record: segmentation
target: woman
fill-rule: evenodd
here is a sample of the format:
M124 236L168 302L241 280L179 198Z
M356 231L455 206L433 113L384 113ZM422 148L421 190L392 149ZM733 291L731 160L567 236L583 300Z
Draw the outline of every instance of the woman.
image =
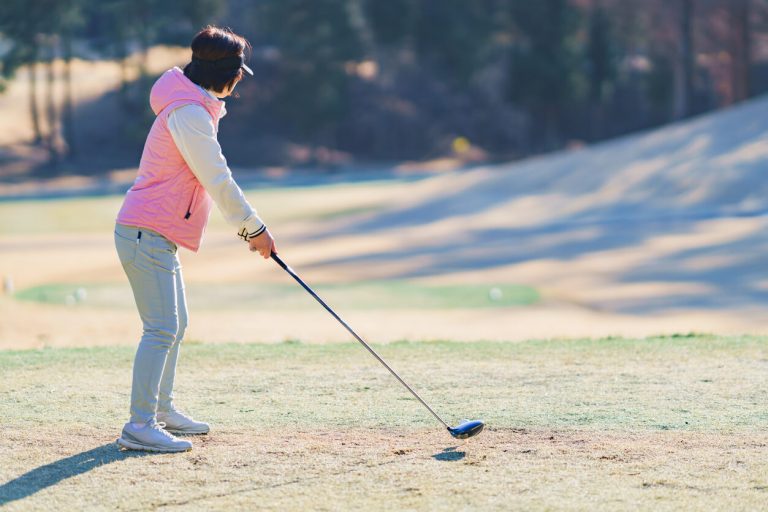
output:
M176 249L180 246L197 252L214 201L251 250L268 259L275 249L274 240L233 179L217 140L218 123L226 111L222 99L230 95L245 73L254 74L245 64L244 51L250 46L244 38L228 30L210 26L197 33L191 44L192 60L184 69L174 68L164 73L152 87L150 103L156 117L145 144L136 180L124 199L115 228L115 243L120 260L131 285L143 326L143 334L134 360L130 415L117 442L122 448L166 452L186 451L193 447L189 440L176 438L173 434L206 434L209 430L208 424L196 420L176 409L173 399L173 387L180 344L188 322L183 279Z

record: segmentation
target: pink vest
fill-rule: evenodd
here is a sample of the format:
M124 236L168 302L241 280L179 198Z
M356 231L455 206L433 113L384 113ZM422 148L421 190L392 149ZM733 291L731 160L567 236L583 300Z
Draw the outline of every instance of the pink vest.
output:
M155 83L150 94L150 103L156 117L146 141L140 162L137 179L127 193L117 219L120 224L148 228L158 232L176 244L196 252L199 248L212 206L213 200L195 176L178 150L167 126L168 115L176 108L193 103L203 106L212 116L216 130L224 102L211 98L184 75L181 69L174 67L163 74Z

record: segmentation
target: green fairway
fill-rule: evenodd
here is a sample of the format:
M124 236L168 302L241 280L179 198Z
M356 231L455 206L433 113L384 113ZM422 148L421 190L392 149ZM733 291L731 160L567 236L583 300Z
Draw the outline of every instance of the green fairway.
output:
M406 281L375 281L359 283L322 285L314 287L333 304L346 309L430 309L485 308L523 306L535 303L538 299L536 291L529 287L509 285L428 285ZM256 306L269 309L305 309L318 307L301 287L291 284L245 284L194 284L186 287L188 299L195 308L213 310ZM127 283L117 284L55 284L35 286L18 292L13 296L19 300L52 304L85 305L98 307L133 308L134 304L131 290Z
M112 443L126 418L133 348L54 349L0 352L0 461L0 502L14 509L145 509L152 506L209 509L247 508L336 510L559 508L586 509L595 503L611 504L611 509L756 509L768 499L768 408L765 401L768 339L751 337L727 338L692 335L638 340L616 339L511 343L395 343L378 347L385 358L452 424L469 417L486 419L489 428L477 438L462 443L452 439L406 391L357 344L307 345L300 343L236 345L185 344L176 388L179 405L213 424L212 435L193 439L196 449L183 455L140 455L118 452Z

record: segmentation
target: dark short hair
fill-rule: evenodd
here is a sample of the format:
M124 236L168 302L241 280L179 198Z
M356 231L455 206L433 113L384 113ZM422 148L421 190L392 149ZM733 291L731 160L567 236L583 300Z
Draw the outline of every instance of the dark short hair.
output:
M229 59L230 63L238 60L230 58L244 55L245 50L251 48L250 43L243 37L234 33L229 29L209 25L196 34L191 44L192 54L192 61L184 67L184 75L199 86L221 93L242 78L243 70L237 62L232 65L217 65L212 63L221 64L221 59Z

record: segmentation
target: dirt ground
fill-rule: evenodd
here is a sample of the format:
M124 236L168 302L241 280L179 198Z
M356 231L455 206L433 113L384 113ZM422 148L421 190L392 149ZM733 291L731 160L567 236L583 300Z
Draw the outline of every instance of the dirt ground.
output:
M600 507L615 510L759 510L764 506L768 484L763 477L767 452L765 436L715 436L697 433L664 433L619 434L603 432L540 431L497 429L484 432L480 438L458 444L440 439L442 434L422 429L391 431L316 430L304 433L290 428L277 431L219 431L216 435L196 440L197 450L183 455L145 455L117 451L111 436L99 429L85 428L77 430L35 430L45 440L32 442L12 432L4 439L36 454L37 468L0 488L0 500L41 490L7 505L8 510L60 510L64 508L127 510L314 510L593 510ZM66 447L52 440L67 437Z
M0 455L0 504L11 510L111 509L226 510L393 510L534 510L757 510L764 506L768 491L768 413L763 399L768 346L764 338L691 337L638 340L598 340L507 343L398 343L378 347L387 358L451 424L465 417L485 419L488 426L476 439L455 441L358 344L192 345L184 347L177 384L178 404L214 425L211 435L193 438L194 450L176 455L150 455L118 451L113 442L125 417L132 352L130 348L62 349L1 353Z

